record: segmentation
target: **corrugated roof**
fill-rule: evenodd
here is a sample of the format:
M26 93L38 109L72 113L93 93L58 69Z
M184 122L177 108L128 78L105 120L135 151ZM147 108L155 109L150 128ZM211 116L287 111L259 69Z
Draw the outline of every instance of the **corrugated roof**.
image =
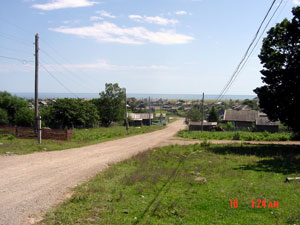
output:
M254 110L236 110L228 109L230 110L225 110L224 117L223 121L240 121L251 122L255 122L257 117L258 117L258 111Z

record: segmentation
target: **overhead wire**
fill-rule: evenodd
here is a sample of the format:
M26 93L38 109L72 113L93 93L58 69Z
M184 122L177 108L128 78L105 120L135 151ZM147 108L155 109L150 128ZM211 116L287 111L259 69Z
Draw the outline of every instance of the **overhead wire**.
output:
M273 0L273 1L267 12L262 21L254 36L254 37L251 42L247 49L238 65L234 71L232 75L220 93L217 99L218 102L223 96L225 92L231 85L233 80L243 64L244 61L247 57L250 50L258 36L263 25L271 11L276 1L277 0Z
M0 55L1 59L2 58L13 60L19 61L23 63L23 64L29 62L34 62L31 60L29 60L17 58L13 57Z
M85 90L87 87L89 91L91 88L90 85L86 84L86 79L81 78L80 75L74 72L67 68L64 64L59 62L56 58L51 56L45 49L41 49L40 47L40 51L46 55L53 61L61 67L70 74L72 74L73 81L76 79L73 78L76 78L78 80L80 80L80 86L85 86ZM22 40L14 35L8 34L3 33L2 37L3 37L10 40L15 41L15 40L21 43L22 44L27 45L27 42L31 43L30 41L26 40ZM21 27L16 24L11 22L4 18L0 16L0 22L1 20L21 30L26 33L32 33L27 30ZM44 39L42 39L41 42L46 44L47 46L51 48L53 52L61 58L66 61L67 61L65 57L58 53L58 51L54 48ZM92 83L94 87L93 89L98 89L98 87L94 86L95 81L93 79ZM86 76L86 78L89 78L89 76ZM0 31L0 35L1 37L1 33ZM77 81L76 81L77 83L79 82Z
M277 7L268 21L264 28L259 37L256 41L254 45L254 46L250 52L247 56L243 63L237 72L235 76L232 80L230 84L224 91L223 95L221 96L224 96L234 81L235 81L239 74L248 62L249 59L253 53L261 39L269 25L271 21L275 15L281 5L283 1L284 0L281 0ZM219 98L218 100L220 100Z
M39 65L58 83L68 92L72 94L75 98L80 98L67 87L57 78L42 64Z

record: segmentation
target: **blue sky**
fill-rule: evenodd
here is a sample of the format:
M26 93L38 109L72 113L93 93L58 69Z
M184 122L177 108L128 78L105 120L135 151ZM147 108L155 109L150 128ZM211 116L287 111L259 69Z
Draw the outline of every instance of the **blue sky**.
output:
M34 51L34 35L39 32L40 40L40 92L54 92L95 93L104 89L105 83L116 82L122 87L126 87L129 93L197 94L204 92L208 94L219 94L238 64L251 41L259 25L271 4L271 0L220 0L214 1L208 0L69 0L12 0L3 2L0 11L0 56L22 59L22 61L13 60L0 57L0 91L6 90L10 92L33 92L34 88ZM244 69L226 94L253 94L252 89L262 85L260 75L261 66L257 56L261 46L260 42ZM300 0L283 0L282 4L269 26L273 26L284 18L291 18L291 8L300 4Z

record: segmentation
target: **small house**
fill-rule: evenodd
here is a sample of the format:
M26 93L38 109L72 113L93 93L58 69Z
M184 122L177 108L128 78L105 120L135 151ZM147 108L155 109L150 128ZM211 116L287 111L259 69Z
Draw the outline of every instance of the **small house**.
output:
M131 126L135 126L150 125L150 121L153 120L153 113L128 113L127 116L129 120L129 122ZM150 118L149 116L150 114Z
M272 133L277 132L278 132L280 123L279 121L274 121L276 122L270 121L268 117L264 116L265 117L260 117L256 118L255 131L261 131L259 132L267 131Z
M230 122L237 128L251 128L255 125L256 119L257 117L258 119L258 111L254 110L236 110L228 109L230 110L225 110L223 120L221 121L226 122Z

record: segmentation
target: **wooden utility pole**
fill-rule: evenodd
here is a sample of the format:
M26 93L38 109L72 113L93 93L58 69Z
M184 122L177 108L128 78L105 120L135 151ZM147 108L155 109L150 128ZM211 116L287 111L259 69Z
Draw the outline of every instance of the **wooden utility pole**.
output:
M150 95L149 98L149 126L151 126L151 108Z
M35 126L34 128L38 138L38 142L40 145L41 141L41 118L39 117L38 102L38 81L39 63L39 36L37 33L35 36L35 101L34 105L35 109Z
M204 116L204 93L203 91L202 100L202 114L201 127L201 131L203 131Z
M128 135L129 133L129 126L128 122L127 109L127 99L126 88L124 88L125 100L125 117L126 129Z
M160 99L160 121L161 125L163 125L162 122L162 111L161 113L162 107L162 99Z

